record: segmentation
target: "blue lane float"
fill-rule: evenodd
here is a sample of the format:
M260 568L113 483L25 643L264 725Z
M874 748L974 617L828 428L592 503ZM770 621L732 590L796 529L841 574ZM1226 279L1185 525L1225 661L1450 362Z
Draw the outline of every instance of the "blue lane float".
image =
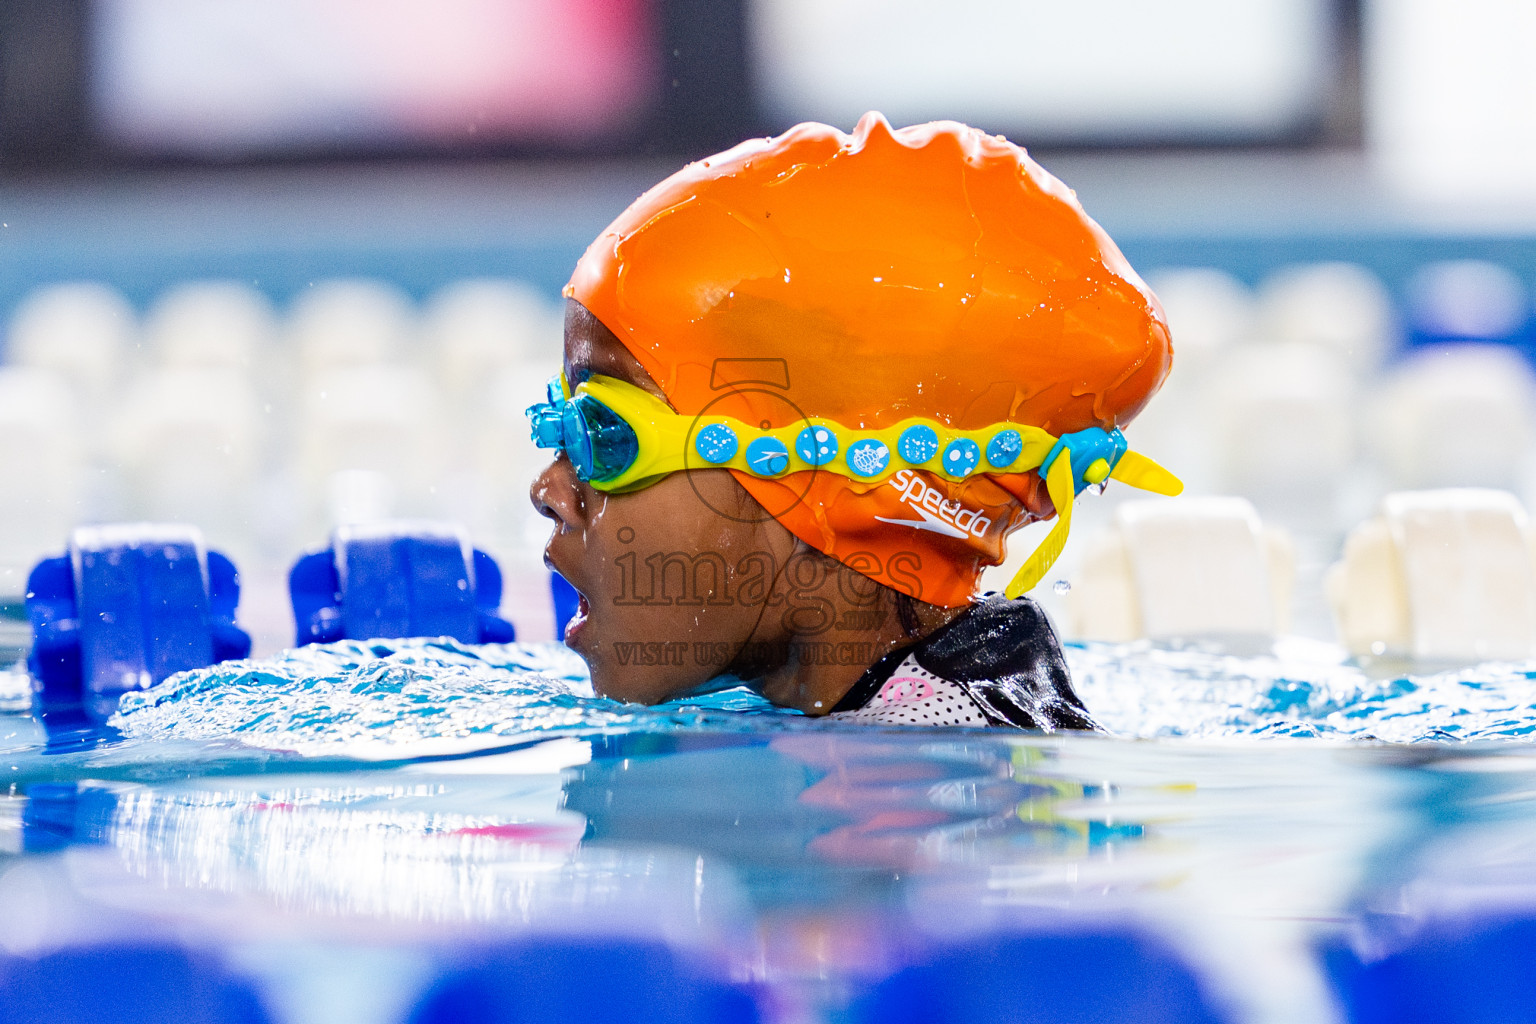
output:
M267 1024L271 1019L252 985L228 973L218 961L200 953L163 945L106 945L55 951L36 958L0 958L0 1024L56 1024L85 1020L98 1024L143 1024L178 1021L200 1024Z
M1071 927L1057 931L1011 935L989 934L982 939L939 951L926 961L894 974L856 1002L848 1019L855 1024L1111 1024L1133 1020L1144 1024L1223 1024L1230 1019L1209 999L1195 975L1167 945L1149 936L1119 928L1102 931Z
M685 963L661 944L639 941L551 938L504 946L476 956L460 953L461 965L442 976L425 994L410 1017L409 1024L456 1024L467 1021L497 1024L532 1022L581 1022L585 1024L758 1024L761 1015L749 991L717 980Z
M502 595L502 574L493 557L470 546L464 531L455 525L423 522L382 522L338 527L327 548L300 556L289 573L289 590L297 629L296 646L353 639L447 636L462 643L500 643L515 640L514 626L496 614Z
M26 601L33 642L28 662L41 714L49 724L104 722L114 713L122 693L147 688L179 672L249 655L252 640L235 622L240 577L232 561L206 548L197 528L176 524L121 524L75 529L64 555L41 560L29 574Z
M555 628L554 635L557 640L563 640L566 628L572 619L577 615L580 605L580 593L557 572L550 571L550 591L555 620Z
M1536 1024L1536 975L1530 967L1536 958L1536 918L1512 916L1432 921L1409 940L1383 956L1363 956L1346 946L1337 945L1323 949L1323 960L1351 1024Z
M38 782L26 786L22 791L25 801L21 821L22 851L29 853L47 853L78 845L92 845L108 841L117 802L116 794L106 787L81 787L77 782Z

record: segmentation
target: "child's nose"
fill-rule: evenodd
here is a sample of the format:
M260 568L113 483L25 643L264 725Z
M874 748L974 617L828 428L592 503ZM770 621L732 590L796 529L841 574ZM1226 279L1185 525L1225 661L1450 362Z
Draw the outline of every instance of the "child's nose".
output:
M579 527L583 516L585 504L582 489L569 460L561 453L537 475L530 488L530 500L538 513L555 521L561 531Z

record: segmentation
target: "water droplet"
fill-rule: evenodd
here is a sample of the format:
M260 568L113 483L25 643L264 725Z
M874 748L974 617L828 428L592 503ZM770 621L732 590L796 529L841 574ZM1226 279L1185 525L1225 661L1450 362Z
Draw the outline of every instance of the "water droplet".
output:
M1071 583L1064 579L1058 579L1052 586L1053 592L1058 595L1064 595L1071 591Z
M1370 650L1373 655L1380 656L1386 653L1386 644L1382 641L1375 641L1370 645Z

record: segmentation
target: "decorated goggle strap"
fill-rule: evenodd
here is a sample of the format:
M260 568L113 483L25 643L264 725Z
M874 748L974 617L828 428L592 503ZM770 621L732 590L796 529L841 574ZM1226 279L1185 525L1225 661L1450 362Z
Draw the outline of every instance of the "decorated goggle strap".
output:
M594 375L572 393L561 375L550 381L548 400L527 409L536 445L566 451L580 479L603 491L636 491L667 475L687 469L718 468L739 470L767 480L818 469L876 485L903 468L919 468L959 482L979 473L1010 474L1040 469L1058 514L1057 524L1007 587L1008 596L1017 597L1035 586L1061 553L1069 531L1073 498L1088 486L1114 479L1155 493L1176 494L1183 488L1175 476L1129 447L1120 431L1094 427L1059 437L1032 425L1005 422L974 430L959 430L926 418L910 418L879 430L851 429L815 416L785 427L760 428L725 415L679 415L658 397L623 381Z

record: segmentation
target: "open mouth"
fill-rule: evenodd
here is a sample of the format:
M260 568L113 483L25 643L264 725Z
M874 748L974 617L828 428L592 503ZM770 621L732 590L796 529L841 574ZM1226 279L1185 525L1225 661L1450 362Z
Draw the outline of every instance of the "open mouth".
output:
M576 613L565 626L565 639L570 640L571 635L587 623L587 614L591 607L587 602L587 594L577 593L576 598Z
M587 622L590 609L590 605L586 596L578 591L577 607L575 613L567 623L563 639L567 645L573 645L573 641Z

